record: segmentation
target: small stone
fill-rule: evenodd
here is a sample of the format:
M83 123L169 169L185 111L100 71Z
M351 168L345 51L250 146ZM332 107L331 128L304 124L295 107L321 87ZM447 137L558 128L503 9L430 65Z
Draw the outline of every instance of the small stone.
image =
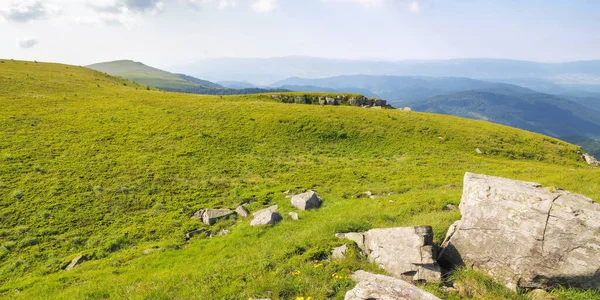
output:
M409 107L405 107L404 106L403 111L406 111L409 112L413 110Z
M235 211L240 217L244 217L244 218L248 216L249 215L249 211L243 206L238 206Z
M234 213L234 212L228 209L208 209L206 210L205 210L202 216L202 220L205 224L212 225L219 219L225 218Z
M289 212L288 215L292 220L299 220L299 216L298 213L294 212Z
M348 249L347 245L344 244L344 245L334 248L332 252L331 257L334 260L343 260Z
M250 226L265 225L269 224L273 225L282 220L283 219L281 215L277 212L274 210L278 207L276 205L269 208L258 211L257 212L253 214L254 218L251 222Z
M149 248L144 250L143 250L142 254L147 255L155 251L155 249L153 248Z
M70 264L65 267L65 270L71 270L76 266L84 262L87 258L85 255L79 255L70 262Z
M405 281L395 278L387 276L374 274L359 270L354 273L351 278L359 283L354 288L346 293L345 300L369 300L373 299L390 300L394 299L417 300L440 300L436 296L424 291L413 285Z
M321 204L321 200L318 196L314 191L310 191L308 192L293 196L291 199L291 205L301 210L307 210L319 208Z
M477 148L476 147L476 151L475 149L476 153L481 154L483 154L483 151L481 149Z
M217 235L218 236L225 236L229 234L230 232L229 230L223 229L219 231Z
M201 209L197 211L191 216L191 219L195 219L200 220L202 219L202 214L203 216L204 211L205 210Z

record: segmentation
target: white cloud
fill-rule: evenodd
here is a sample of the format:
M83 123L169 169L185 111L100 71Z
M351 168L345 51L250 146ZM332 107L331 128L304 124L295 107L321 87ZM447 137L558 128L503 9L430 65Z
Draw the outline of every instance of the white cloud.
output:
M26 38L28 39L23 39L18 41L17 44L18 47L28 49L28 48L32 48L38 44L40 42L36 39L32 38Z
M410 4L409 10L413 13L419 13L421 11L421 7L419 2L415 0L413 0Z
M327 2L350 3L356 4L362 6L370 8L381 7L389 0L322 0L320 1Z
M17 0L12 2L4 1L8 3L6 3L4 8L0 7L0 16L1 16L10 21L23 23L35 20L43 19L51 15L58 13L57 9L51 5L48 5L39 0Z
M253 0L252 4L251 6L254 11L261 13L268 13L272 11L276 8L278 4L278 0Z

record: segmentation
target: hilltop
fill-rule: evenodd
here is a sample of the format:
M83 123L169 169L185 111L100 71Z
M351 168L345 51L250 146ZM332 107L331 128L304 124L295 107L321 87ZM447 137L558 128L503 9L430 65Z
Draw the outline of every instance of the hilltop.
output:
M333 235L337 232L360 231L372 228L431 224L435 242L440 243L449 225L460 218L459 212L444 207L460 203L463 175L468 171L538 182L600 199L599 169L584 163L580 148L554 138L488 122L435 114L341 106L325 106L282 103L265 94L218 97L149 90L144 86L86 68L66 65L0 60L0 127L7 129L0 131L0 237L0 297L21 299L44 298L69 299L134 298L169 299L195 298L206 299L290 298L311 296L315 299L340 298L356 284L348 277L357 268L380 273L381 269L357 255L342 261L326 261L332 248L342 243ZM284 216L292 210L284 191L299 192L311 189L317 191L324 201L320 210L300 212L298 222L287 218L275 226L251 227L247 219L233 218L208 226L189 218L201 208L234 208L245 202L251 212L276 204ZM486 278L471 284L485 297L502 295L521 300L524 296L490 285ZM229 235L211 238L195 237L186 242L185 233L202 228L230 230ZM90 259L69 272L62 270L75 256L86 254ZM438 285L423 287L442 297L449 297ZM556 290L555 294L578 293L573 290ZM377 197L361 197L366 190Z
M237 89L227 88L215 83L183 74L176 74L148 66L140 62L136 62L129 60L116 61L93 64L86 67L91 69L130 80L137 83L157 88L162 90L189 93L198 94L220 95L264 93L272 90L251 87L253 88L245 88ZM274 90L278 92L283 90Z

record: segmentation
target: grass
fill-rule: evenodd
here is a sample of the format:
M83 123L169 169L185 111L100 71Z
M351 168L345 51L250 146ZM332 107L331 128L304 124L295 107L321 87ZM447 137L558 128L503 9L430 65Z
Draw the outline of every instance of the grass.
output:
M545 136L490 123L447 116L391 110L373 110L343 106L336 107L279 103L267 95L217 97L148 91L145 87L80 67L6 60L0 69L0 205L0 297L22 299L103 299L107 298L162 299L242 299L266 297L281 299L304 297L340 299L355 284L347 277L356 269L382 272L352 249L350 257L341 261L326 261L331 249L345 242L333 237L339 231L398 226L431 225L438 243L450 224L461 217L458 212L443 210L447 203L458 205L462 190L462 177L467 171L542 183L600 199L600 169L587 166L580 157L578 147ZM283 216L293 210L283 191L315 189L325 202L320 210L301 212L299 222L286 218L276 226L252 228L247 219L234 218L212 225L212 229L227 228L232 232L225 237L193 238L186 244L184 233L205 226L189 218L198 208L221 207L232 208L246 202L251 212L277 203ZM61 270L78 254L86 254L89 260L70 271ZM375 199L356 197L366 190L381 196ZM558 290L554 293L586 295L582 290ZM494 289L482 289L490 298L501 294ZM477 147L487 154L476 154Z

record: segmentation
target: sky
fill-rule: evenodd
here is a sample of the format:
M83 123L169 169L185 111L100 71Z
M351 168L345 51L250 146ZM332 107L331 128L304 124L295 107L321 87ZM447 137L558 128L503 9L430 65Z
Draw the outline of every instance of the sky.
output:
M600 59L600 1L591 0L308 0L0 0L0 58L46 61L83 65L120 59L130 59L165 68L217 57L260 57L305 56L346 59L400 60L466 58L501 58L553 62Z

